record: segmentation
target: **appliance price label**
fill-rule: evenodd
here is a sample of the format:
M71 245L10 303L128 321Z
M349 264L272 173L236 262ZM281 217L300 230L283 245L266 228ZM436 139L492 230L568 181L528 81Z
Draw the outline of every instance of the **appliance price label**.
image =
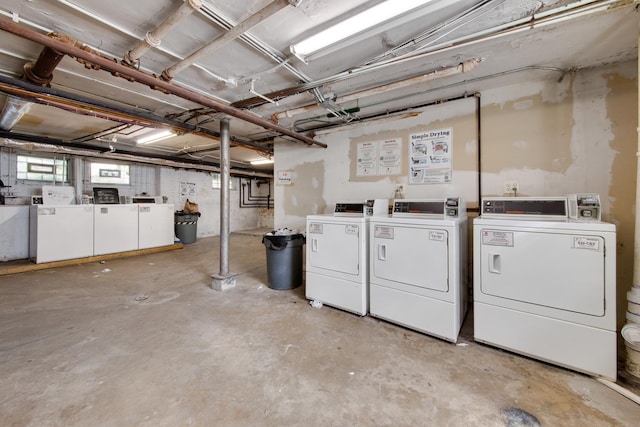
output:
M574 237L574 248L579 249L586 249L600 251L600 241L598 238L580 237Z
M359 233L359 226L355 225L346 225L345 228L345 234L356 235L356 237Z
M393 227L385 226L378 226L378 225L374 227L374 237L377 238L390 239L394 239L394 231Z
M38 215L55 215L55 208L42 208L38 210Z
M429 234L429 240L436 241L444 242L446 237L445 232L441 231L430 231Z
M513 247L514 245L513 232L496 231L488 230L482 230L482 244L486 245L501 246L506 246Z
M314 234L323 234L323 227L321 223L310 223L309 226L309 233Z

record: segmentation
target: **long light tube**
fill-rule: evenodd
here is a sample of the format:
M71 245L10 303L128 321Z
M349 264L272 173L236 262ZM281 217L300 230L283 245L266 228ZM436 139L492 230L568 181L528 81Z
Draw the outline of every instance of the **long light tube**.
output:
M137 143L142 145L160 141L172 137L176 135L173 131L169 130L163 130L163 131L146 136L141 138L136 141Z
M338 42L346 39L427 3L432 0L388 0L377 5L320 32L300 42L290 46L290 51L305 63L308 56Z
M255 160L250 162L251 165L257 165L270 164L274 163L273 159L262 159L258 160Z

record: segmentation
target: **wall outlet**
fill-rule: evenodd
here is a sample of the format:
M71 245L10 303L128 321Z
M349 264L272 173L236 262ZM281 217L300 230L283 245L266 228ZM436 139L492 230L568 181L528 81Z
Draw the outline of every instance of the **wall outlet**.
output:
M519 185L518 181L504 181L503 186L504 184L504 193L517 193L519 190Z

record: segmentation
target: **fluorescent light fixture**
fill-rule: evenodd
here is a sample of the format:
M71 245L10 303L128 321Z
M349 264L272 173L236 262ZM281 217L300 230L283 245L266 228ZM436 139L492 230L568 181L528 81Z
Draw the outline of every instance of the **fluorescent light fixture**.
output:
M160 141L172 137L176 135L173 131L169 130L163 130L163 131L145 136L137 140L137 144L141 144L142 145Z
M308 56L340 41L344 40L375 26L430 2L432 0L387 0L356 15L326 29L300 42L290 46L290 51L305 63Z
M250 162L251 165L259 165L268 164L272 164L274 163L273 159L261 159L259 160L255 160Z

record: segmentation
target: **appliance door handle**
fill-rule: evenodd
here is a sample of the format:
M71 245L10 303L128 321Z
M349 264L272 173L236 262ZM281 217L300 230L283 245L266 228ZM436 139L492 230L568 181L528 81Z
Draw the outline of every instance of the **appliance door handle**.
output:
M499 274L501 273L501 255L497 253L489 253L489 272Z
M386 245L382 244L379 244L378 247L378 259L384 261L386 261L387 257Z
M313 252L317 252L318 250L318 239L312 239L312 241L311 248Z

